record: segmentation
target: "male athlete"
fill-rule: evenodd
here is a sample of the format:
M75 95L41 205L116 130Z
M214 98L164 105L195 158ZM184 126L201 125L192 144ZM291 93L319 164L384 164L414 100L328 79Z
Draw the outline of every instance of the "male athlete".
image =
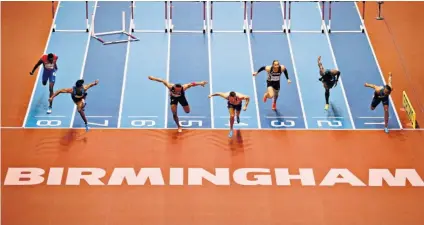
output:
M71 97L77 107L77 111L78 111L85 124L86 131L88 131L89 130L84 110L86 105L85 99L86 99L88 89L98 84L99 81L97 80L94 82L87 85L84 85L84 80L81 79L77 81L74 87L70 88L65 88L57 91L50 97L49 102L52 103L54 98L60 94L62 93L66 93L71 94Z
M50 95L48 96L52 97L53 93L53 86L54 88L56 74L55 74L58 69L57 64L58 56L52 53L48 53L50 54L45 55L47 54L42 55L42 56L36 64L33 69L30 73L30 75L33 75L36 69L37 69L42 63L44 67L43 71L42 80L43 87L44 86L48 83L46 82L49 81L49 89ZM52 104L51 101L48 109L46 113L50 114L52 110Z
M185 95L185 91L190 88L194 87L199 85L203 87L208 83L205 81L197 82L193 82L186 84L174 84L170 83L165 80L151 76L147 77L153 81L159 82L164 84L168 89L170 94L170 100L171 110L173 114L173 118L178 128L178 132L182 132L182 130L177 113L177 107L178 103L180 103L186 113L190 113L190 107Z
M289 79L287 70L285 66L280 64L278 60L274 60L272 64L272 66L262 66L258 71L253 73L253 76L255 76L259 73L265 70L268 74L267 81L267 90L265 94L264 93L263 101L266 102L268 98L273 98L272 109L272 110L276 110L276 103L279 95L280 85L280 77L283 72L288 82L290 85L291 81L290 79Z
M242 101L244 100L246 101L242 111L246 111L250 100L249 96L244 95L233 91L229 92L224 93L220 92L209 95L209 98L216 96L222 97L223 98L227 100L227 105L230 115L230 132L228 136L231 138L233 134L233 130L234 118L236 115L238 124L240 121L240 114L242 107Z
M392 91L392 74L390 71L388 80L388 84L384 86L375 86L377 85L365 83L365 87L373 88L375 90L371 105L371 110L374 110L380 103L381 102L383 103L384 111L384 116L385 126L384 130L387 134L389 132L388 128L389 112L389 97Z
M337 69L324 69L324 68L321 62L321 56L319 56L318 59L318 65L320 72L321 77L319 79L323 84L325 91L325 99L326 103L325 106L325 110L328 110L329 106L330 89L337 86L338 80L341 74Z

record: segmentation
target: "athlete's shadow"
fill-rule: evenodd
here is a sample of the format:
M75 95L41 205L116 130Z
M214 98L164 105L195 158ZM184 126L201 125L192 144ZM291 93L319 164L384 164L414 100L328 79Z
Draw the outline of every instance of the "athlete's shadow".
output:
M239 130L235 130L233 137L229 139L228 144L229 147L231 152L234 154L232 155L236 155L239 153L244 153L245 149L244 148L244 140L242 134L243 133Z
M84 131L85 132L78 131L74 129L71 129L67 131L60 141L60 145L66 148L62 149L62 150L67 151L77 142L82 141L83 143L87 143L87 138L85 135L86 132Z
M338 108L332 104L330 104L331 111L330 109L328 112L328 116L331 117L342 117L340 113Z
M275 116L276 116L275 120L277 120L279 125L280 124L283 122L284 122L283 116L279 110L277 109L272 111L275 112Z
M39 154L44 154L55 153L58 151L56 150L64 151L68 151L76 142L81 141L86 144L88 138L84 136L85 132L77 132L77 130L71 129L67 131L66 131L63 136L61 135L48 136L43 138L36 144L35 149Z

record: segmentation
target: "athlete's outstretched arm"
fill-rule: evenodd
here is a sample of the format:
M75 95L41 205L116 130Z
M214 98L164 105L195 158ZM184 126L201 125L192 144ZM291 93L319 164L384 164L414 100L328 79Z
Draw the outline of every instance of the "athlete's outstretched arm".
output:
M325 71L325 70L322 64L321 60L321 56L319 56L318 59L318 68L319 66L321 76L323 76Z
M291 80L289 78L288 72L286 67L284 66L280 66L282 71L284 74L289 84L290 82L291 84Z
M268 71L268 69L269 71L268 66L263 66L259 68L259 70L253 73L253 76L255 76L259 73L263 71Z
M198 86L199 85L203 87L207 84L207 81L203 81L199 82L193 82L186 84L183 85L184 90L186 90L192 87Z
M159 82L164 84L167 88L171 88L173 85L167 81L162 79L151 76L148 77L148 78L153 81Z
M209 98L217 96L221 97L225 99L229 96L229 93L217 92L218 93L214 93L208 96Z
M35 71L39 66L43 64L43 61L40 59L35 65L30 73L30 75L33 75Z
M57 91L53 94L49 100L51 103L55 97L62 93L72 93L73 89L71 88L65 88L61 89Z
M96 86L99 82L99 80L95 80L94 82L84 86L84 89L87 90L94 86Z
M239 94L239 95L243 101L244 99L245 101L245 106L243 108L244 111L246 111L250 101L250 97L246 95Z
M393 73L389 72L388 84L387 85L391 87L392 88L393 88L392 85L392 74Z
M378 86L373 84L365 83L365 85L363 86L367 87L372 88L376 90L379 88Z

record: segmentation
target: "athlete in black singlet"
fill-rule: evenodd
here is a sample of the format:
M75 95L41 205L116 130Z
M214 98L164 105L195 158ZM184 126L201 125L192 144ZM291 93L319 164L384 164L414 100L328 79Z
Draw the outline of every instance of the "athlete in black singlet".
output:
M77 107L77 111L78 111L85 124L86 130L87 131L89 130L88 126L87 121L84 110L85 108L86 103L85 101L87 94L88 89L98 84L99 81L97 80L94 82L90 84L86 85L84 85L84 80L80 79L76 83L74 87L70 88L66 88L56 91L53 95L49 100L50 103L52 103L54 98L60 94L62 93L66 93L71 94L71 97Z
M337 86L338 80L340 76L341 72L335 69L324 69L324 68L321 62L321 56L319 56L318 59L319 72L321 77L319 79L323 84L325 91L325 99L326 103L325 106L325 110L328 110L329 106L330 89Z
M373 84L371 84L365 83L365 87L373 88L374 89L374 93L373 98L371 104L371 110L374 110L381 102L383 103L384 111L384 115L385 127L384 129L387 134L388 132L389 108L389 97L392 91L392 75L390 72L387 85L383 86L377 86Z
M147 77L151 80L156 81L162 83L169 89L170 99L171 110L173 114L173 118L178 128L178 132L182 132L181 126L179 122L179 119L177 113L177 108L178 102L182 106L185 112L188 113L190 112L190 107L186 98L185 93L186 90L192 87L200 85L200 86L204 87L207 83L206 81L198 82L192 82L187 84L181 85L183 84L173 84L166 81L162 79L153 77L154 76L151 76Z
M280 64L278 60L274 60L272 64L272 66L262 66L258 71L253 73L253 76L255 76L259 73L265 70L268 74L267 81L267 90L265 94L264 93L263 101L266 102L268 98L273 98L272 109L276 111L276 103L279 95L280 85L280 78L283 72L289 84L291 82L289 78L287 70L285 66Z
M242 107L242 101L245 100L245 106L243 107L243 111L246 111L250 100L249 96L238 93L237 93L233 91L225 93L220 92L209 95L209 98L216 96L219 96L227 100L227 106L229 111L230 117L230 130L229 137L231 138L233 134L233 130L234 118L236 115L237 119L237 123L240 123L240 114Z

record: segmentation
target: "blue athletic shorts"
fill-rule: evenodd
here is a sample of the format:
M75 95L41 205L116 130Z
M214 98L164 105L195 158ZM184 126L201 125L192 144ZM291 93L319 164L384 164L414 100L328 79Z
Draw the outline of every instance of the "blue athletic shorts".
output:
M43 73L42 80L43 85L46 85L48 80L49 82L54 84L55 82L56 74L55 76L56 70L48 70L44 69Z

